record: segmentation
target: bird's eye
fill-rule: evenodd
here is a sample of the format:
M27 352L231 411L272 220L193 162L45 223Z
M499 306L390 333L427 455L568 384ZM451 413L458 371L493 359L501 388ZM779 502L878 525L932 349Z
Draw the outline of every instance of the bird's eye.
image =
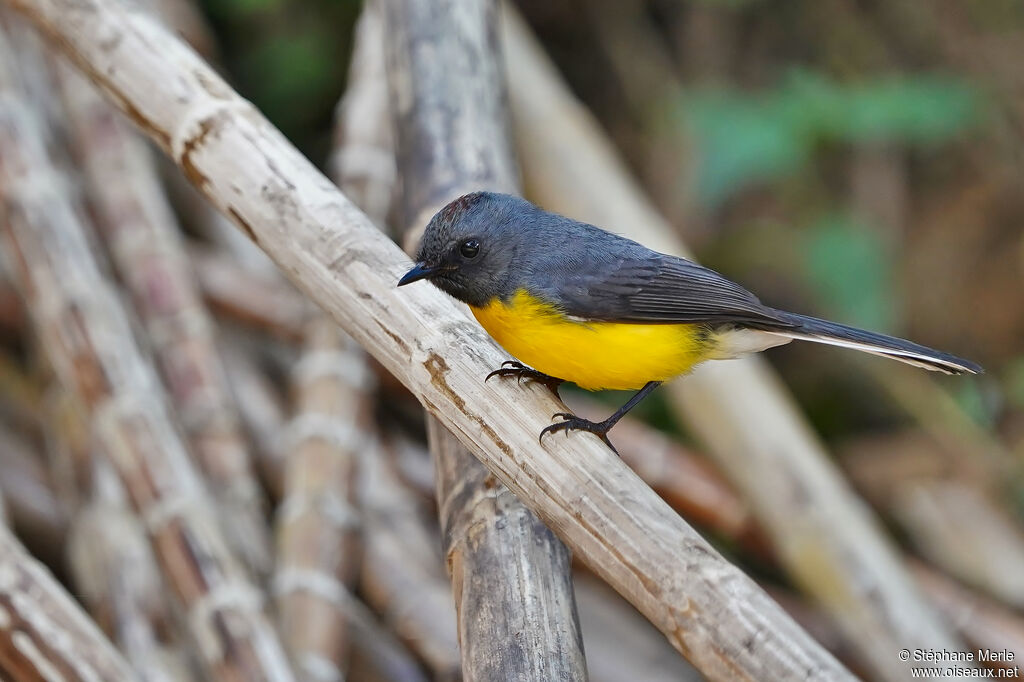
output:
M460 253L467 258L473 258L478 255L480 247L479 242L475 239L469 239L462 243L460 247Z

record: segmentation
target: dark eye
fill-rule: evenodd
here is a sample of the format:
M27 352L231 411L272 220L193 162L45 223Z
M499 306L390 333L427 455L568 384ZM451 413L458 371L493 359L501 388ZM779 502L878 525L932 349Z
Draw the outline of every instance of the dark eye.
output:
M466 258L473 258L477 256L480 248L479 242L475 239L469 239L462 243L460 247L460 253Z

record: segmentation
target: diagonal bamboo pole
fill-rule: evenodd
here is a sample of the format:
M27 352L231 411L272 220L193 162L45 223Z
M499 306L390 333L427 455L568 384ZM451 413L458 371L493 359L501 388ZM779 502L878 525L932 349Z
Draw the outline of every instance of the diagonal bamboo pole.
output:
M435 463L439 514L458 618L463 675L465 680L530 679L585 680L587 676L582 639L572 586L569 549L504 485L497 484L490 472L436 419L428 418L428 439ZM427 216L458 195L484 187L517 193L517 178L505 128L504 89L495 37L496 5L492 0L458 0L439 5L421 0L384 0L388 75L407 240L418 233Z
M35 330L60 383L84 405L99 450L108 456L146 528L171 594L189 626L209 676L217 679L288 680L292 678L279 645L261 612L261 595L248 581L227 548L210 511L209 501L172 421L158 379L136 345L127 316L111 283L101 275L67 191L68 179L50 163L39 124L22 97L6 42L0 40L0 195L4 250L9 270L32 314Z
M7 0L43 28L186 172L193 181L275 260L287 275L395 375L507 485L568 543L573 552L635 605L710 679L729 680L758 679L836 681L851 679L850 674L793 622L759 587L726 561L595 438L551 439L538 448L537 435L560 405L542 390L482 382L482 377L506 357L448 298L426 287L410 292L394 290L395 282L408 267L408 259L272 127L235 93L198 57L149 18L113 0Z

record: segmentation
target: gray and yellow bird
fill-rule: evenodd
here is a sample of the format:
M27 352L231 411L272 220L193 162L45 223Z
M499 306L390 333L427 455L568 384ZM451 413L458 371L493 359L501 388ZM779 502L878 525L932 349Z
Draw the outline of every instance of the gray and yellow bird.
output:
M591 422L567 413L555 414L563 420L547 427L540 433L585 429L603 438L619 419L661 383L685 373L704 360L734 358L800 339L860 350L947 374L980 373L983 369L975 363L909 341L766 306L755 295L716 272L686 259L656 252L636 242L590 225L545 211L518 197L479 191L458 198L439 211L428 224L417 253L415 266L398 283L399 287L424 278L470 307L477 320L500 345L517 359L490 374L542 381L554 389L567 380L585 389L640 389L625 405L603 422Z

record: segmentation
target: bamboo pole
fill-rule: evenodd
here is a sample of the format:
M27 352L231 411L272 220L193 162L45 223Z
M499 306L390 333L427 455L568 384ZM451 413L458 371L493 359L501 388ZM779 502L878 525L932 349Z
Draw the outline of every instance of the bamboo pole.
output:
M301 344L309 317L308 301L281 279L275 269L268 272L260 268L249 267L224 250L195 245L188 249L189 258L203 296L210 308L223 317L268 334L287 343Z
M187 620L207 673L215 679L291 679L280 646L260 612L260 597L229 552L211 516L209 502L171 420L153 368L145 362L134 341L132 329L111 284L100 275L71 202L63 192L68 180L49 164L38 123L25 106L11 72L11 55L4 49L0 77L0 194L3 205L3 240L10 271L30 309L36 332L60 383L84 405L97 444L118 471L136 512L142 517L171 594Z
M137 679L125 661L95 625L46 569L28 553L5 526L0 525L0 677L11 682L51 682L56 679L65 682L125 682Z
M492 475L450 432L428 417L428 440L435 461L438 507L448 568L451 575L459 628L463 675L466 680L530 679L586 680L586 666L572 586L569 549L505 486L497 483ZM504 92L495 40L496 5L489 0L462 0L439 6L419 0L385 0L388 71L408 249L428 216L459 195L482 187L516 193L516 173L505 129Z
M393 288L409 261L276 131L189 50L148 17L125 9L117 0L7 0L33 20L169 153L201 189L277 262L284 272L396 376L506 484L570 545L572 551L644 613L706 675L714 679L847 680L851 676L803 631L747 577L729 564L595 438L551 439L538 448L536 436L560 405L541 390L481 380L506 357L449 299L428 287L399 292ZM174 88L152 88L154 82L175 84Z
M238 402L241 420L253 445L257 467L265 486L274 500L280 500L284 493L284 471L286 456L281 447L281 435L284 431L286 422L285 406L281 392L258 365L251 352L223 353L229 383Z
M950 631L922 601L893 548L862 501L852 493L774 375L757 357L743 360L705 363L690 375L665 387L681 415L752 505L782 563L797 582L824 605L881 679L904 681L908 669L894 654L893 647L958 650L960 646ZM510 103L524 165L527 193L548 208L617 231L660 251L685 255L684 246L643 195L593 121L569 93L519 19L508 12L505 24L506 65L511 83Z
M977 659L980 650L991 652L1005 651L1010 654L1002 660L990 660L985 662L986 667L1008 670L1007 678L1020 677L1024 672L1024 619L1019 612L993 602L963 587L942 574L919 562L911 561L911 570L922 589L930 598L940 613L957 628L963 638L970 644Z
M289 427L288 456L285 475L285 495L278 514L278 573L274 584L295 586L276 595L282 631L286 633L286 645L299 673L312 681L328 670L333 678L341 679L349 665L353 598L349 594L356 580L360 563L359 513L354 500L359 452L374 440L371 395L374 384L364 353L327 315L319 314L308 323L305 352L294 370L293 387L297 397L297 412ZM348 89L339 104L335 122L335 144L358 151L362 142L361 133L386 121L386 91L369 91L360 85L377 74L383 87L383 74L363 73L379 53L376 66L383 72L383 24L373 4L367 4L357 26ZM335 180L377 224L383 224L394 184L368 175L365 169L353 164L339 167Z
M45 406L47 445L50 466L70 520L66 559L77 594L94 619L120 649L140 678L146 682L169 682L182 679L182 667L160 640L159 632L169 635L174 632L164 594L164 586L140 520L129 509L125 493L107 459L97 455L83 410L74 396L55 383L48 393Z
M435 679L453 681L461 678L456 618L450 585L444 574L436 534L427 529L422 510L391 469L380 443L374 443L362 451L360 463L359 501L363 516L363 537L364 547L360 590L369 605L410 649L429 667Z
M63 551L68 522L66 510L56 495L49 475L42 463L42 458L22 435L5 425L0 423L0 489L7 505L7 512L14 530L24 539L33 555L41 559L48 565L56 569L63 557Z
M143 682L184 682L192 677L186 660L171 636L174 632L164 599L164 588L143 528L129 508L116 475L105 461L99 460L96 465L92 495L76 512L69 534L68 558L77 592L96 621L111 637Z
M371 411L367 393L370 377L357 347L339 331L331 319L321 316L310 322L305 353L295 368L293 382L298 410L286 430L285 494L276 514L277 561L274 581L274 591L279 627L296 672L302 680L343 679L348 664L350 640L346 609L359 567L359 515L353 503L358 449L368 442Z
M58 65L60 90L67 109L71 137L86 180L93 217L117 269L132 296L135 309L145 325L155 359L197 465L205 478L230 548L259 580L266 578L271 568L270 540L265 519L265 500L253 473L249 451L238 424L238 417L215 345L212 320L199 295L173 212L161 187L151 153L144 141L83 77L64 62Z

